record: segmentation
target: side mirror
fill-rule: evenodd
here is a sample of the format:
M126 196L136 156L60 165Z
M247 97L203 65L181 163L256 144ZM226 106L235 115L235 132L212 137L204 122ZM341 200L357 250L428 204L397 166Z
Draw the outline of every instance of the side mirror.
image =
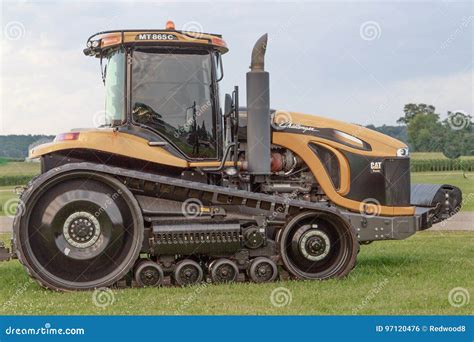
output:
M222 59L221 54L217 52L215 53L216 69L216 82L220 82L223 78L224 77L224 73Z
M226 94L225 96L224 113L224 117L228 117L232 114L233 110L233 99L231 95L230 94Z

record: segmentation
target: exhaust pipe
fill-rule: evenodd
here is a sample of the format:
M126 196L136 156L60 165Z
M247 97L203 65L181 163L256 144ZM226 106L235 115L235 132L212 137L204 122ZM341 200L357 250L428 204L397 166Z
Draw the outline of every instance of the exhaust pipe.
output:
M271 173L271 126L269 88L269 73L264 70L264 59L267 45L268 35L266 33L258 39L253 48L251 61L250 70L246 75L247 95L247 149L248 173L255 175L267 175Z

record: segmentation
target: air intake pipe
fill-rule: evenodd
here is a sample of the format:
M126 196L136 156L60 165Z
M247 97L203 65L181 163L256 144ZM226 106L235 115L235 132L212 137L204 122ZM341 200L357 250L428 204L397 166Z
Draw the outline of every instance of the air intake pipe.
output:
M255 175L267 175L271 173L271 123L269 99L269 73L264 70L264 59L267 45L268 35L266 34L257 40L253 48L251 61L250 70L246 75L247 99L247 149L248 173Z

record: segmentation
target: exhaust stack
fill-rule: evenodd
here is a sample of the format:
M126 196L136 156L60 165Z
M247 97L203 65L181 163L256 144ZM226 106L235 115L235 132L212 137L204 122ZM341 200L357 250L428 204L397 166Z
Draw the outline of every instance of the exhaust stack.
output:
M268 35L264 34L255 44L252 53L250 71L246 74L247 96L247 151L248 171L254 175L267 175L271 173L271 123L269 99L269 73L264 70L264 59L267 45Z

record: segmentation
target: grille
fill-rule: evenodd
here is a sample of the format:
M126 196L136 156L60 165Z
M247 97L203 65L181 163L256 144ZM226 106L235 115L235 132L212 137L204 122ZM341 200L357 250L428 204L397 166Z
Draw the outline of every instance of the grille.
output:
M386 159L384 162L385 190L386 204L390 206L410 206L410 160L407 158L401 158L399 159Z

